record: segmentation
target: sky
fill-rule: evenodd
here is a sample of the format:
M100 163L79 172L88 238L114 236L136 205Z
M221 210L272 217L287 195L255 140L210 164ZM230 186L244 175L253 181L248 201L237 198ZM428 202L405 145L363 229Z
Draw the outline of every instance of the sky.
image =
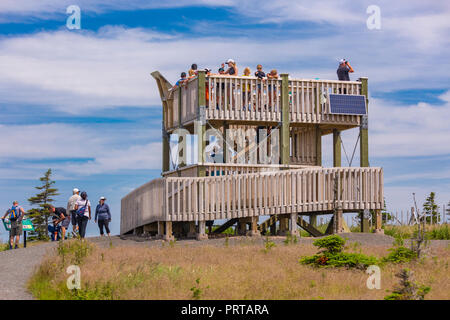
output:
M30 208L27 199L36 193L39 178L50 167L59 192L55 204L64 207L74 187L85 190L94 205L100 196L105 196L113 213L112 232L117 235L120 224L120 199L133 189L161 175L161 102L151 72L158 70L174 84L181 71L186 71L192 63L215 70L226 59L233 58L241 69L248 66L253 70L260 62L267 71L274 68L295 78L335 79L338 59L347 58L355 70L350 79L369 77L369 149L370 165L384 167L386 204L389 210L405 210L411 207L413 191L421 206L427 194L434 190L440 207L450 201L450 37L450 3L446 1L335 1L187 0L170 1L110 0L1 0L0 7L0 201L4 211L17 199L26 210ZM71 14L66 11L71 4L80 7L80 29L69 29L66 22ZM343 132L343 142L347 153L351 154L357 138L358 129ZM332 166L331 136L323 138L324 166ZM373 14L367 7L377 5L380 13L380 29L369 28L367 22ZM95 225L89 224L88 235L98 234ZM7 232L0 226L0 237L4 238ZM353 167L360 162L356 154ZM348 164L343 152L343 166Z

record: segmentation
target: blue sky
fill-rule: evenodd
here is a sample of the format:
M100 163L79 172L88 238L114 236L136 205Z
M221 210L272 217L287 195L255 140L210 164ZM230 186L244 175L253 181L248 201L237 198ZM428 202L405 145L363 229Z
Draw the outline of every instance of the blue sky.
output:
M52 168L61 195L57 197L57 205L65 205L73 186L85 190L94 204L101 195L107 197L113 212L113 233L119 232L120 199L131 190L161 174L161 105L154 81L149 73L158 69L172 82L193 63L215 69L227 58L234 58L241 68L262 63L266 69L275 68L294 77L336 79L337 59L347 58L355 69L352 80L365 75L369 78L370 109L370 165L384 167L387 205L392 211L411 208L412 191L416 193L421 203L427 193L435 190L440 206L450 200L450 60L450 6L447 1L341 1L281 1L189 0L161 2L154 1L84 0L3 0L0 4L0 131L2 139L0 150L0 200L5 210L15 198L28 210L27 198L33 195L37 180L47 168ZM66 7L77 4L81 10L81 30L66 29ZM379 5L381 12L381 30L369 30L366 25L368 5ZM357 137L357 129L342 134L346 151L351 152ZM331 166L331 137L324 137L324 166ZM96 235L97 229L91 223L87 233Z

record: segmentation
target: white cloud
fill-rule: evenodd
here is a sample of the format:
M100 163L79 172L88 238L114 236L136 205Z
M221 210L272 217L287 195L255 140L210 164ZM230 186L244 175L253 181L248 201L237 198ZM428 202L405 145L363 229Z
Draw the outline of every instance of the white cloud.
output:
M39 176L43 169L48 167L50 162L52 168L58 170L60 180L80 176L103 173L114 173L120 170L161 169L161 144L155 131L147 130L149 142L137 145L130 144L127 137L112 130L98 129L65 124L44 124L42 125L0 125L0 136L4 137L0 149L0 173L3 179L9 178L26 179ZM149 141L156 138L155 142Z

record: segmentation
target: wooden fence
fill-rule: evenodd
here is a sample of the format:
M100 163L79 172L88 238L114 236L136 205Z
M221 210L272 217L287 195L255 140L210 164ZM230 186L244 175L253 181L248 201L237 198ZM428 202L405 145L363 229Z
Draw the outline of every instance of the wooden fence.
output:
M206 76L205 90L206 100L205 116L207 120L229 120L281 122L281 79L270 79L261 80L255 77L215 75ZM353 81L313 80L303 79L289 79L289 85L290 121L294 123L324 123L350 125L359 125L361 116L353 115L335 115L330 113L329 102L327 98L327 93L356 94L361 94L361 82ZM193 78L179 88L174 89L171 93L173 102L167 112L166 123L166 129L177 127L181 123L189 122L199 116L198 103L198 78ZM181 94L181 102L178 101Z
M383 205L383 173L381 168L314 168L263 172L234 175L226 175L207 177L174 177L157 179L137 189L122 199L121 226L121 233L127 232L137 227L156 221L187 221L210 220L292 213L325 212L340 208L347 210L381 209Z

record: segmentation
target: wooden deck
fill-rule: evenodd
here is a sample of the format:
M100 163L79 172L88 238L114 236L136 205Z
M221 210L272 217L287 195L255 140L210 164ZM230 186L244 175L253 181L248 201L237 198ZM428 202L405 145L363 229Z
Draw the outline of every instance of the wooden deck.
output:
M204 108L198 104L200 83L197 77L191 79L185 84L178 88L168 90L166 94L168 103L165 126L168 131L172 130L180 126L187 126L204 115L205 120L212 122L226 121L230 123L245 124L272 124L281 122L281 109L282 79L262 81L255 77L212 75L206 77L204 87L206 102ZM313 80L307 79L289 79L288 83L289 99L289 120L292 126L320 124L326 127L343 129L355 127L360 124L360 115L339 115L331 114L327 97L327 93L337 93L355 95L361 94L361 82L354 81Z
M154 180L133 191L122 199L121 208L121 235L139 227L158 221L200 221L262 216L295 213L303 214L314 213L330 213L337 208L346 211L383 208L383 172L381 168L310 168L241 174L204 177L167 177Z

